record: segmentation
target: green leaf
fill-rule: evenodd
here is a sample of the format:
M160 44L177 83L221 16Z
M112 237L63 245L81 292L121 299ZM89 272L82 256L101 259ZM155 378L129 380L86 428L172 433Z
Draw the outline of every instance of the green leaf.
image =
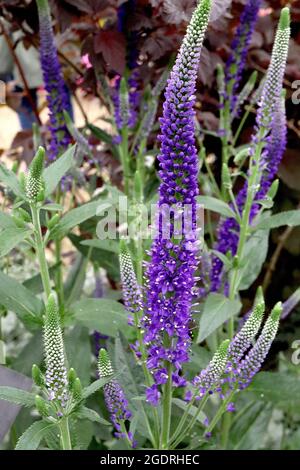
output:
M101 141L102 141L110 145L112 145L112 136L102 129L92 124L88 124L88 126L87 126L91 131L94 136Z
M89 420L85 420L83 419L79 421L70 419L70 432L72 439L73 450L84 450L88 449L90 443L93 437L94 431L94 423Z
M258 401L258 402L248 405L234 416L234 420L230 432L230 442L229 449L231 448L235 450L258 450L262 448L263 439L266 433L269 421L270 421L272 412L272 406Z
M114 253L119 254L119 244L117 241L113 240L106 239L102 240L98 239L94 239L90 240L85 240L80 243L85 246L90 246L94 248L100 249Z
M15 450L36 450L39 446L41 441L45 437L51 427L52 428L57 425L43 421L36 421L25 431L19 439L16 446Z
M46 204L41 207L41 210L49 211L53 212L52 211L56 212L59 211L63 211L63 209L64 209L62 205L54 203L48 203L50 204Z
M0 228L4 229L11 228L16 228L16 225L14 219L9 215L5 213L0 211Z
M79 419L87 419L87 420L99 423L103 425L109 426L112 424L106 420L99 415L95 410L82 406L76 412L74 416Z
M208 196L198 196L196 201L200 204L203 204L205 209L208 210L218 213L224 217L228 217L235 218L236 216L233 210L231 209L229 205L222 201L216 198Z
M4 165L0 164L0 181L1 181L14 192L14 194L23 198L25 197L25 196L21 189L17 176L11 171L7 169Z
M43 177L45 182L45 198L51 195L64 175L70 170L74 163L74 154L76 147L75 145L70 147L66 152L45 169L43 173Z
M22 349L18 355L12 362L12 368L17 371L22 373L28 376L31 376L32 368L33 363L40 365L43 360L44 356L43 344L42 331L37 331L29 340L26 345Z
M27 229L15 227L10 227L3 230L0 234L0 257L6 256L9 252L24 240L32 231Z
M44 309L44 303L21 284L0 271L0 303L9 310L11 310L16 313L20 320L30 329L40 328L42 321L42 316Z
M177 398L173 398L172 401L174 404L185 412L188 406L188 405L189 404L182 400ZM188 414L192 417L193 417L198 413L198 409L196 406L192 405L189 409ZM196 420L197 421L204 425L206 419L206 415L201 411L198 416Z
M300 407L300 383L299 376L284 372L261 372L255 376L251 385L249 386L248 391L254 392L260 400L271 402L277 406L275 407L286 408L290 406Z
M205 339L218 328L226 321L230 318L238 313L241 307L241 302L238 300L230 300L222 294L214 293L210 293L206 299L200 319L199 332L197 340L197 344L201 342Z
M116 254L96 248L93 249L91 254L89 247L82 245L82 238L72 233L69 233L68 237L79 252L81 253L86 257L90 257L91 261L96 262L99 267L103 267L107 272L110 278L117 282L119 281L120 277L118 257Z
M292 227L300 225L300 209L296 210L292 210L279 213L265 218L258 223L254 228L255 230L260 229L267 230L275 228L282 226L288 226Z
M267 257L269 242L269 230L258 230L248 239L245 245L243 257L241 263L242 267L240 271L240 277L239 290L243 290L248 289L257 278Z
M3 400L13 403L17 405L21 405L26 407L30 407L34 406L35 402L35 395L26 391L22 389L14 388L12 387L0 386L0 399Z
M107 383L111 381L115 376L114 374L113 376L102 378L95 381L87 387L84 388L82 392L82 395L85 400L87 398L96 392L100 389Z
M90 381L91 373L91 359L92 355L90 337L88 329L77 325L72 330L71 334L65 337L64 341L65 345L66 355L68 359L68 364L75 369L77 374L80 379L83 386L87 385Z
M38 274L26 280L23 282L23 286L25 287L33 293L35 294L39 294L43 292L43 288L42 279L40 274ZM57 271L61 263L58 263L53 266L49 268L49 274L51 279L54 280Z
M71 312L74 312L74 321L93 330L101 331L102 334L115 337L119 330L123 332L129 329L128 324L128 314L123 305L122 305L116 301L108 299L89 299L84 299L77 302L70 307Z
M72 210L63 216L52 232L51 236L54 238L61 238L71 229L85 221L95 216L98 208L101 207L104 211L112 205L109 203L102 203L99 199L85 204Z
M126 390L126 397L129 401L130 409L139 416L139 420L137 424L137 430L144 436L149 437L149 433L147 427L147 418L145 404L140 400L133 399L144 394L144 389L141 385L143 382L143 376L141 372L141 368L137 365L129 348L129 346L126 340L123 336L119 335L116 339L115 344L115 364L116 370L120 371L118 381L124 390Z
M199 344L192 343L191 349L190 360L184 366L184 371L187 376L187 380L192 380L195 376L199 374L199 371L205 368L208 364L212 358L212 353L205 348L198 345Z
M84 256L80 253L78 253L75 261L72 265L64 286L66 305L69 305L79 299L81 295L85 280L86 276L86 270L88 263L88 258Z

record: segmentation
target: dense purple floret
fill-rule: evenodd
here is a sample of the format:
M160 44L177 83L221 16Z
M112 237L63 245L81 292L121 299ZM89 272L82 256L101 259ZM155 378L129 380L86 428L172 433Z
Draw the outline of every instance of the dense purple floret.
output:
M147 295L144 320L145 334L144 338L148 355L147 366L153 374L155 385L165 383L169 377L166 368L171 365L172 371L173 386L181 386L186 383L179 375L183 363L188 361L190 344L189 324L191 320L191 307L195 282L194 275L197 265L197 256L196 197L198 193L198 160L194 135L194 112L196 80L202 42L209 15L209 5L194 15L167 84L160 135L161 146L158 158L160 165L160 183L156 237L151 248L151 261L147 268ZM184 208L187 212L188 224L183 223L182 237L177 238L175 218L180 217ZM153 404L157 403L157 393L152 389L147 398L154 397ZM167 217L172 205L175 209L174 219Z
M224 97L230 101L230 111L233 112L236 106L238 97L237 94L245 65L248 51L256 22L259 9L261 4L261 0L248 0L241 16L240 23L237 29L233 40L231 44L231 53L227 61L225 69L225 94L227 95Z
M266 199L265 198L276 175L286 146L286 119L284 109L280 99L280 103L277 110L274 114L274 118L272 124L271 136L268 137L268 141L266 146L262 153L260 164L262 170L262 174L260 184L260 188L256 194L255 201ZM239 238L239 226L237 222L234 218L228 218L222 220L219 225L217 242L214 248L225 255L229 251L232 255L236 254ZM223 263L217 256L213 256L211 274L211 291L215 292L219 290L222 284L222 277ZM247 181L236 197L237 206L241 215L245 204L248 186ZM255 202L252 206L250 214L250 224L259 211L260 205Z
M129 405L122 388L116 380L112 379L103 386L103 391L106 405L110 414L110 418L117 432L115 433L116 437L122 438L126 437L131 441L132 447L134 444L132 433L127 433L125 426L125 421L130 419L132 415L129 409ZM107 352L105 349L100 349L99 353L98 366L99 378L105 378L111 376L114 372Z
M120 386L117 381L113 380L104 385L103 389L105 398L105 402L108 409L110 413L110 417L112 422L117 430L120 431L120 420L126 420L131 418L131 413L128 408L128 402L124 394L123 390Z
M39 0L38 4L40 33L40 56L45 86L47 93L47 98L49 110L49 115L50 121L49 128L51 135L49 154L49 160L55 160L61 153L65 151L71 141L69 133L65 124L63 113L64 110L70 111L70 102L58 57L57 49L52 28L50 11L47 3Z

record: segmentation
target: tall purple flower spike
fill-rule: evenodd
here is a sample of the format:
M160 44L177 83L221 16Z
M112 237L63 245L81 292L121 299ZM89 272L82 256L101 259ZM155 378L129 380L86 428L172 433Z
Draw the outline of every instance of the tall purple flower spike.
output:
M59 157L66 149L71 141L70 135L65 124L63 112L65 110L70 111L70 103L62 73L61 67L58 58L57 48L55 42L51 21L51 15L49 5L47 0L36 0L38 9L40 33L40 56L45 86L47 93L47 98L49 110L50 120L49 128L51 135L49 154L49 160L52 161Z
M194 110L196 81L202 44L210 13L210 0L202 0L193 15L167 84L160 135L161 147L158 159L160 163L160 180L157 228L156 236L151 249L151 260L147 268L147 295L144 320L145 334L144 338L148 355L147 366L153 374L156 385L165 383L172 371L173 384L178 387L186 383L179 374L183 363L188 361L190 342L189 325L191 318L191 307L195 282L194 275L197 265L197 254L198 248L196 224L196 197L198 193L198 160L194 135ZM165 215L175 208L174 218L184 210L188 211L190 227L184 226L181 238L177 238L175 222L165 223ZM147 397L158 396L152 388ZM156 398L152 404L158 403Z
M255 132L250 145L250 155L254 155L256 146L263 142L264 146L259 162L254 162L254 164L259 164L261 169L261 178L259 184L260 188L255 195L255 202L265 198L277 172L280 163L286 146L286 121L284 100L281 95L282 89L282 84L287 56L290 30L289 25L289 9L283 8L281 17L275 40L271 59L261 97L257 114ZM239 226L235 219L230 218L220 220L218 232L218 238L214 248L225 255L229 251L232 255L236 254L239 238ZM222 285L223 267L223 263L217 256L213 256L212 260L211 279L211 292L219 291ZM247 195L248 186L246 182L236 197L236 201L240 214L242 214L244 207ZM250 215L250 224L258 212L260 206L254 202Z
M259 9L261 4L261 0L248 0L242 13L239 25L237 29L233 40L231 44L231 53L226 63L225 70L225 97L230 103L230 110L231 114L235 110L238 97L237 94L241 80L246 61L247 55L258 14Z
M115 433L116 437L123 438L127 437L131 442L132 446L135 445L132 434L126 431L125 425L125 421L130 419L132 415L128 407L128 402L120 385L116 380L113 379L106 383L103 387L104 396L106 405L110 414L110 418L117 432ZM101 348L99 352L98 365L99 378L105 378L113 375L113 369L107 351Z

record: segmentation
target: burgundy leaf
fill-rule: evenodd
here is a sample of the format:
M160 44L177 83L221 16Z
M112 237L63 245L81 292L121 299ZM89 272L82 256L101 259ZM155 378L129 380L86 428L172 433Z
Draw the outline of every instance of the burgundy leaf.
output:
M94 39L94 49L96 53L101 53L107 65L110 69L122 74L125 68L126 51L125 40L123 34L119 32L114 30L110 30L106 31L102 30L96 35Z
M193 12L195 8L195 0L164 0L163 5L163 11L165 14L167 21L172 24L179 24L184 21L185 22L189 21Z
M216 20L225 14L227 9L231 6L232 0L212 0L212 4L210 16L210 21L214 21Z
M158 29L147 38L144 44L141 52L150 56L152 60L156 60L163 56L166 52L172 50L174 45L173 41L171 37L166 35L166 30L167 29L163 28Z

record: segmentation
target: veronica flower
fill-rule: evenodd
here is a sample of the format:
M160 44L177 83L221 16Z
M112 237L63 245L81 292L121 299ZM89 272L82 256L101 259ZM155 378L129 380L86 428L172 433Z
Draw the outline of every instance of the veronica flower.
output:
M151 249L151 260L147 269L147 290L146 311L144 319L145 334L144 338L148 355L147 366L153 373L156 384L167 382L173 368L172 379L175 386L183 385L184 381L179 374L182 364L188 360L190 343L189 324L191 317L191 306L195 282L194 275L197 265L196 199L198 192L198 160L194 135L194 110L196 81L202 43L209 18L210 8L210 0L203 0L197 7L193 15L166 87L160 138L161 146L158 158L160 164L159 213L157 223L157 233ZM174 221L166 224L169 234L165 237L165 212L171 211L175 207L175 217L188 207L190 228L184 227L182 239L176 239L177 234Z
M237 29L233 40L231 44L231 53L226 63L225 70L225 90L226 98L230 103L230 112L233 112L236 106L237 99L237 93L241 79L242 73L245 67L246 59L257 17L261 2L261 0L248 0L242 13L239 25Z
M254 340L260 328L262 321L265 309L265 305L263 299L260 299L239 332L235 336L231 342L228 351L228 355L232 363L238 363L241 359L247 350L251 347Z
M49 5L47 0L36 0L38 9L40 33L40 56L45 86L47 93L47 98L50 116L50 123L49 128L51 135L49 156L50 160L56 159L67 147L71 141L70 136L64 121L63 110L70 110L70 103L60 64L58 59L58 55L51 23L51 15Z
M68 389L67 372L65 362L64 346L60 322L60 318L58 309L54 295L52 293L49 297L46 307L46 311L44 323L44 343L46 366L45 383L49 393L49 400L55 400L64 408L69 397Z
M284 101L281 96L282 84L287 56L290 30L289 25L289 12L288 8L283 8L273 48L271 60L263 87L256 120L255 134L253 135L250 147L250 155L254 157L257 146L263 144L263 149L258 163L253 160L253 165L260 165L260 181L258 181L259 190L256 192L249 219L250 224L258 212L260 206L255 202L265 198L274 178L276 174L286 146L286 118L285 114ZM230 218L221 220L218 230L218 240L214 248L225 255L229 251L232 255L236 254L239 238L239 225L234 218ZM214 256L212 261L211 278L211 290L216 291L220 289L222 282L222 275L223 263L218 257ZM236 202L240 215L242 214L248 191L247 181L236 197Z
M121 239L120 244L120 253L119 257L120 265L121 280L123 292L124 301L125 305L127 311L133 313L139 312L142 308L142 295L140 287L137 282L136 276L130 254L125 241Z
M128 80L128 90L125 79L118 76L115 82L115 88L113 92L112 99L114 106L114 116L117 129L120 131L125 127L128 127L130 129L134 128L137 120L137 111L140 100L140 94L138 88L137 71L133 71L130 76Z
M237 376L238 383L240 389L247 387L250 383L253 377L260 369L269 351L278 329L280 317L282 312L282 305L279 301L275 306L266 322L262 331L257 341L254 346L247 355L240 363L239 368L240 370Z
M220 380L224 372L228 357L228 352L229 340L225 340L220 346L214 355L212 359L206 368L202 370L200 374L193 379L193 385L199 389L199 398L202 398L207 392L212 393L214 388L220 383Z
M124 438L127 437L131 442L133 446L134 444L132 433L126 431L124 422L132 417L128 407L128 402L120 385L116 380L113 379L105 384L103 388L104 396L106 405L110 414L110 418L117 432L115 433L116 437ZM99 352L98 365L99 378L105 378L110 376L114 373L107 351L101 348Z
M169 69L166 69L160 76L152 90L150 98L146 108L145 113L141 121L139 132L135 147L137 151L141 145L146 142L153 128L157 112L159 102L159 98L162 92L165 87L169 73Z

